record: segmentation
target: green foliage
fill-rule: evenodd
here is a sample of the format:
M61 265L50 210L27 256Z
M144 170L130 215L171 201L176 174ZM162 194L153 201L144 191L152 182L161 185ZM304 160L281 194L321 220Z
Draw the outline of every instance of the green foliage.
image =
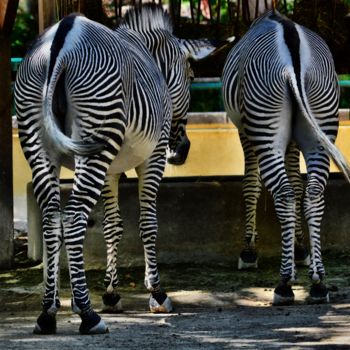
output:
M16 18L13 30L11 37L11 48L12 54L11 52L12 57L23 57L26 52L28 47L37 35L37 31L38 25L37 20L32 14L27 12L20 6L18 9Z

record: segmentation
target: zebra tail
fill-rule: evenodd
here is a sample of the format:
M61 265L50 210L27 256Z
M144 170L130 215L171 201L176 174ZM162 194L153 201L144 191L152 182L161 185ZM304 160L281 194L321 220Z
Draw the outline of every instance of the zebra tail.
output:
M343 174L348 182L350 183L350 166L347 160L336 146L327 136L322 130L316 120L309 107L308 101L303 96L298 86L294 73L289 75L290 79L290 85L291 87L299 107L303 115L308 123L311 127L314 133L319 140L321 144L325 149L329 155L336 164Z
M47 138L49 141L60 153L75 156L73 155L87 156L95 154L101 151L104 146L103 144L92 140L86 141L87 140L82 141L74 140L63 133L57 122L56 118L53 112L53 99L54 93L58 80L64 69L61 65L56 63L50 79L47 79L46 84L46 89L44 89L43 97L43 128L44 138Z

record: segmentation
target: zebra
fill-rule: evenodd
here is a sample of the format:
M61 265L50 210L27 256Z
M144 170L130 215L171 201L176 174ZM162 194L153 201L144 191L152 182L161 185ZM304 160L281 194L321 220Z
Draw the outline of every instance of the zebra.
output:
M187 115L190 103L190 82L187 78L189 75L193 80L194 76L189 59L196 61L204 58L220 49L235 40L233 36L224 40L192 39L181 39L176 37L173 33L173 27L167 12L164 11L162 6L154 3L147 3L140 6L136 6L126 12L121 21L120 27L126 27L137 32L140 38L149 49L162 72L168 86L172 101L173 113L167 159L168 163L176 165L181 165L185 163L190 147L190 141L186 133ZM172 59L171 63L167 62Z
M113 31L78 14L71 14L49 29L36 40L24 59L18 71L15 87L15 99L20 140L26 158L31 168L34 192L42 214L43 238L47 253L47 271L41 312L34 329L34 333L47 334L56 333L56 315L60 305L58 288L59 253L63 243L66 247L72 287L72 310L81 316L80 334L106 333L108 329L101 317L92 308L87 287L83 261L83 244L89 214L101 194L105 204L104 232L107 238L108 253L115 249L121 236L121 221L118 203L118 179L124 171L135 167L139 180L140 222L140 236L144 244L145 262L145 284L150 293L150 308L152 312L167 312L172 310L171 300L161 288L156 259L155 247L157 230L156 207L156 197L166 161L166 149L169 142L172 113L172 99L165 80L149 50L133 31L123 26ZM73 188L66 206L60 204L59 175L62 165L74 170ZM109 280L106 299L110 300L114 290L116 277L110 266L116 263L116 254L110 261L107 270L107 276L114 275ZM189 81L188 56L182 55L184 65L178 68L187 70L182 75ZM108 235L117 235L113 240Z
M111 187L117 175L130 168L136 168L139 177L140 211L140 233L145 249L146 273L147 286L152 293L151 300L158 301L170 311L172 302L161 289L155 255L156 217L155 200L165 164L165 154L169 136L171 120L171 99L164 79L148 50L123 29L115 32L82 16L73 14L65 18L42 35L26 56L18 72L15 89L15 96L20 140L25 155L32 170L34 192L42 213L43 235L47 253L47 273L45 291L42 304L43 308L33 332L41 334L56 333L56 314L60 306L57 281L60 247L64 244L67 252L72 291L72 310L81 316L80 334L106 333L108 329L101 317L92 308L88 292L83 262L83 243L89 214L101 193L117 193ZM75 169L72 191L66 205L61 208L59 186L59 171L62 164ZM109 222L117 213L109 213L105 226L114 223ZM104 195L105 202L111 200ZM116 209L111 205L109 210Z
M282 250L280 273L280 281L274 291L273 303L277 305L294 303L294 295L291 284L296 280L295 258L294 252L302 239L299 212L302 205L309 232L311 261L309 267L309 276L312 282L309 297L310 302L327 302L329 298L328 290L323 281L325 272L321 254L320 237L320 225L324 210L324 192L329 174L329 156L334 160L349 181L350 169L341 153L334 145L338 130L338 116L339 88L332 56L325 42L315 33L283 16L276 10L270 10L255 20L248 31L231 50L227 57L222 74L224 104L228 115L238 129L245 158L245 170L243 182L243 194L246 210L245 248L239 257L248 263L256 264L256 208L262 181L273 197L276 213L281 226ZM307 181L305 191L299 170L299 150L303 153L307 168Z
M200 60L215 52L233 41L233 37L220 41L214 42L207 39L181 39L173 35L173 27L168 14L160 5L152 4L145 4L141 6L135 6L127 11L120 24L115 30L127 30L131 40L140 41L148 48L166 81L172 104L172 119L168 147L171 151L167 159L168 163L178 165L183 164L187 156L190 143L186 135L187 112L190 101L190 82L193 76L193 72L190 65L190 60ZM117 264L118 247L122 236L123 226L119 211L117 195L114 190L119 179L109 179L115 182L105 188L102 194L105 204L104 234L107 245L107 267L105 279L106 291L103 296L103 311L108 312L120 312L122 308L121 298L117 290L118 283ZM161 305L156 300L150 299L150 309L157 312L167 312L167 308ZM145 281L146 285L149 289L149 282Z

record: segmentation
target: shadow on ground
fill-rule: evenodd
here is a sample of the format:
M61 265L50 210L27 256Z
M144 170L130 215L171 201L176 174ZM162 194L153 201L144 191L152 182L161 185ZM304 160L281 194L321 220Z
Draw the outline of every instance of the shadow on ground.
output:
M67 271L61 271L61 297L62 307L58 317L58 334L51 336L38 336L31 333L39 312L43 286L42 281L43 272L42 265L33 263L17 256L15 269L0 272L0 343L2 349L82 349L88 347L102 349L185 349L350 349L350 255L342 252L325 252L324 257L327 274L327 284L331 291L331 303L324 305L308 305L306 299L309 286L306 268L299 269L299 281L294 287L296 302L294 306L276 307L271 305L273 290L278 280L279 258L261 258L259 269L252 271L240 272L234 266L220 265L160 265L162 283L171 297L175 308L174 313L153 315L148 313L148 295L143 286L143 268L123 268L119 269L120 283L120 292L123 301L124 313L118 314L102 314L109 327L110 334L95 336L82 336L78 334L80 318L70 312L70 293ZM88 270L87 277L92 302L96 310L100 309L102 295L104 291L103 281L104 273L100 270Z

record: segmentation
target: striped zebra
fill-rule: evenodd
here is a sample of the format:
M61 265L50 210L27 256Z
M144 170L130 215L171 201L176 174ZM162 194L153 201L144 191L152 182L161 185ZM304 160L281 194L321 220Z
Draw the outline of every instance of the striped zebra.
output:
M155 245L157 232L156 199L166 160L166 149L169 141L172 113L172 99L166 82L153 57L136 32L123 25L114 31L74 13L49 29L36 40L24 59L16 78L15 95L20 140L26 158L32 170L34 192L42 213L43 238L47 253L47 273L41 313L34 329L34 333L47 334L56 333L56 314L60 306L58 290L59 253L63 243L67 252L72 292L72 310L81 316L80 333L85 334L104 333L108 330L103 320L92 308L88 292L83 262L83 245L88 217L101 193L105 204L104 231L110 256L106 276L107 292L103 299L109 304L117 298L114 290L117 283L116 268L116 249L122 233L122 227L118 203L118 181L120 174L129 169L135 168L139 178L140 236L144 244L145 264L145 285L151 293L150 306L152 312L171 311L171 300L161 288L156 259ZM59 177L61 165L74 169L73 188L67 203L63 206L60 199ZM183 54L178 73L189 82L190 78L187 61L189 57ZM170 60L162 64L173 64Z
M190 141L186 135L187 113L190 102L190 81L187 76L193 77L193 72L190 66L189 59L196 60L202 59L213 53L216 49L220 49L225 45L233 41L234 37L229 38L226 40L213 42L207 39L191 40L186 40L178 38L173 34L173 28L168 14L163 10L162 6L151 3L147 3L141 6L137 6L128 11L122 19L120 27L126 27L138 33L139 37L151 52L167 83L172 101L173 113L167 161L171 164L180 165L185 162L190 148Z
M324 210L324 192L329 174L329 156L333 159L349 181L350 169L346 161L334 144L338 129L338 114L339 88L331 54L326 44L318 35L280 15L277 11L272 10L257 19L245 35L229 53L223 71L223 96L227 113L238 129L245 157L245 173L243 183L243 192L246 210L245 248L239 258L248 263L256 264L256 208L262 181L273 197L276 212L281 226L282 250L280 281L274 292L274 304L292 303L295 299L291 284L296 278L295 251L301 243L300 210L302 204L309 231L311 262L309 266L309 275L311 279L310 300L316 302L324 302L328 300L328 290L323 281L325 271L322 261L320 241L320 225ZM304 190L299 171L299 150L303 153L307 168L307 182Z
M167 84L172 104L172 120L169 139L168 162L177 165L183 164L186 159L190 143L186 135L187 112L189 107L190 97L190 82L193 75L188 59L197 60L202 59L213 53L218 49L232 41L233 37L221 42L213 43L207 39L191 40L180 39L173 35L173 29L169 16L161 6L153 4L145 4L131 9L125 14L116 32L127 29L132 40L140 41L148 48L165 79ZM117 263L118 247L122 236L123 226L118 207L117 194L114 190L117 186L118 178L110 179L110 185L101 192L105 205L105 218L104 233L107 244L107 269L105 278L106 292L103 296L103 311L108 312L119 312L122 308L120 297L117 291L118 282ZM154 299L150 299L150 307L152 311L163 312L169 311L169 307L161 306L162 299L158 297L158 301ZM150 289L153 282L151 283L146 277L145 286ZM158 278L157 274L153 275Z

